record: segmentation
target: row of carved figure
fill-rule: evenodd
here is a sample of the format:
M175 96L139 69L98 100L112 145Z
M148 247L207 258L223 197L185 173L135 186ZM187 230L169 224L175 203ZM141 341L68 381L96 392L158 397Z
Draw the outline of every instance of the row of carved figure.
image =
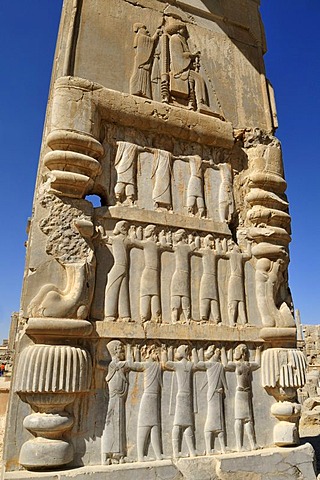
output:
M202 113L216 116L222 119L214 92L215 105L209 106L206 84L200 70L200 51L195 49L191 50L188 44L189 34L185 23L177 15L171 16L166 10L163 25L158 28L152 37L145 25L141 23L135 23L132 28L135 33L134 45L135 53L133 73L130 80L130 93L141 97L161 99L165 103L171 102ZM157 88L161 83L161 93Z
M150 320L161 322L160 275L161 271L160 256L163 251L171 251L174 255L175 268L171 281L171 321L173 325L178 322L182 313L186 324L191 322L191 299L190 288L191 276L190 259L191 255L196 255L202 258L202 273L199 291L200 316L202 321L209 321L215 324L221 323L217 274L218 259L223 258L228 259L230 264L230 274L228 284L228 310L230 326L247 323L245 300L244 275L244 263L251 258L250 243L245 253L241 252L237 244L232 241L216 239L210 234L202 238L187 233L183 228L166 234L163 230L158 233L156 225L147 225L143 231L141 227L137 229L126 221L120 221L116 225L111 236L105 235L102 226L100 230L104 243L112 246L114 263L109 273L105 293L105 318L109 321L114 321L118 318L125 320L131 320L129 293L129 249L134 247L144 250L144 268L142 272L140 283L140 313L142 322Z
M237 451L244 450L243 439L245 432L252 450L258 448L255 437L252 400L252 372L260 368L261 347L257 347L255 361L249 361L249 350L245 344L238 345L234 351L230 350L227 356L224 346L220 349L211 344L205 352L192 349L187 345L180 345L174 352L173 348L159 347L154 344L142 347L142 353L137 346L133 353L129 345L126 353L124 344L118 340L113 340L106 344L111 357L106 378L109 392L109 400L102 445L102 462L106 464L124 462L126 454L126 427L125 418L126 402L129 384L129 371L144 372L144 389L140 402L137 425L137 453L138 461L142 461L146 458L150 442L157 460L162 460L160 407L163 369L174 372L177 386L172 434L172 451L175 458L181 456L181 443L185 441L190 457L196 457L192 378L195 371L206 371L205 386L207 390L207 412L204 433L206 456L217 452L214 448L215 438L219 440L221 454L226 452L224 411L223 404L227 386L225 371L235 372L237 383L234 407L234 425ZM138 357L143 353L143 361Z
M153 154L153 167L151 178L153 182L152 197L155 209L172 210L173 166L173 161L178 159L189 163L190 175L187 183L187 187L185 203L189 215L197 215L204 218L206 210L204 196L204 168L211 168L219 170L221 179L218 196L219 208L219 214L221 222L230 222L234 211L234 205L231 166L227 163L222 163L215 165L212 160L203 160L200 155L196 154L184 156L173 156L173 154L164 150L146 147L142 147L126 141L117 141L117 151L114 163L117 174L117 180L114 191L118 204L125 204L133 206L137 196L136 166L139 153L144 152L148 152Z

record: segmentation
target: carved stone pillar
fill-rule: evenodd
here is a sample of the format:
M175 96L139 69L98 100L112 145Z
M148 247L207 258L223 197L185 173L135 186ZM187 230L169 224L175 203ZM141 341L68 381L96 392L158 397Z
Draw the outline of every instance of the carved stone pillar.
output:
M68 464L73 458L74 451L70 438L65 438L66 433L72 428L74 420L71 414L66 411L65 407L72 405L77 396L88 391L91 381L92 361L89 353L82 348L67 346L54 346L37 344L28 347L22 351L19 360L15 390L23 401L30 405L33 412L25 418L22 425L36 437L23 444L20 452L19 463L28 469L51 469Z
M278 446L298 445L299 441L298 428L298 423L301 411L301 406L297 401L297 389L302 387L305 383L306 359L302 352L294 349L278 348L271 348L263 353L262 362L262 384L268 393L274 396L276 403L271 406L271 414L280 421L274 428L274 443Z

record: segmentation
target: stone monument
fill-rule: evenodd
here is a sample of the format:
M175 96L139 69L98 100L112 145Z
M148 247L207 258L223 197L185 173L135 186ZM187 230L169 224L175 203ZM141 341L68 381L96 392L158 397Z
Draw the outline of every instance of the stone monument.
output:
M57 478L130 479L233 479L261 478L315 479L311 446L297 447L300 408L296 391L305 384L305 359L296 346L296 328L287 276L290 224L280 142L274 135L277 123L273 90L265 75L263 59L266 47L258 0L64 0L29 237L21 309L26 325L19 341L8 419L4 479ZM92 196L100 198L100 207L92 205Z

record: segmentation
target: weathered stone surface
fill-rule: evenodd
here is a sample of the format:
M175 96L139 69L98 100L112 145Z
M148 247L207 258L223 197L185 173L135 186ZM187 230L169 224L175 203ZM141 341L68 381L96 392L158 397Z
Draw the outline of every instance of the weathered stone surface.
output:
M110 479L129 480L133 475L140 480L247 480L316 480L313 466L314 456L313 448L308 444L300 447L284 449L272 448L253 452L205 457L200 457L196 459L181 459L176 462L165 460L158 462L149 462L127 465L96 466L79 468L71 471L58 471L54 473L38 473L36 478L43 478L47 480L65 480L73 478L84 479L89 478L93 480ZM28 472L14 472L5 474L5 480L26 480L34 478L34 473Z
M19 478L21 468L33 470L33 477L56 478L40 470L67 469L56 474L59 479L81 476L128 478L135 474L142 479L180 479L277 478L276 466L295 475L290 451L268 450L271 445L297 445L300 407L295 396L305 379L305 361L296 347L296 329L287 277L290 222L280 143L273 133L277 125L273 93L265 75L263 61L265 45L258 0L212 2L194 1L122 0L88 2L65 0L48 108L29 238L21 310L25 325L19 341L9 420L17 428L7 431L5 478ZM299 451L309 468L311 454L306 447ZM98 197L102 206L93 205L92 196ZM237 462L242 466L235 474Z

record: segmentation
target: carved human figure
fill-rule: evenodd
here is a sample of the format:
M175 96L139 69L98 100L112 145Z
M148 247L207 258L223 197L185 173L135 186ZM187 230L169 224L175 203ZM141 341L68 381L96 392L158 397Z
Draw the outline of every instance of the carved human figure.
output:
M117 172L117 181L114 189L117 202L122 203L126 200L129 205L133 205L135 198L135 182L136 184L135 176L136 164L138 153L145 150L141 147L130 142L118 141L117 144L118 147L115 159L115 168Z
M134 44L135 54L133 73L130 79L130 94L152 99L151 82L151 73L155 48L158 39L162 29L157 29L154 35L151 36L145 25L141 23L135 23L133 26L133 30L135 34Z
M226 449L225 440L225 427L223 401L224 394L227 389L227 383L225 373L225 367L221 362L221 350L212 345L210 345L205 353L206 360L197 362L197 369L206 371L206 381L202 388L204 388L207 384L207 415L204 430L205 443L207 455L214 453L214 439L217 435L220 444L221 452L225 453ZM222 350L224 357L224 364L226 364L225 350Z
M237 245L231 240L228 244L228 251L225 256L229 259L230 267L230 273L228 285L228 310L230 327L238 323L243 324L247 324L247 319L245 305L245 294L244 283L245 279L244 272L244 262L251 258L250 244L248 244L248 252L242 253Z
M259 448L256 442L253 419L252 390L252 372L260 368L261 360L261 347L257 347L255 361L250 363L249 358L249 352L248 347L244 344L239 344L234 351L234 361L228 361L226 369L230 371L235 371L236 375L237 383L235 398L235 429L236 445L237 451L244 451L243 441L244 433L245 432L249 441L251 450L255 450Z
M141 276L140 287L140 309L141 321L144 322L152 319L157 322L160 322L161 318L160 291L160 245L157 241L156 229L156 225L148 225L144 230L144 240L138 240L137 238L131 239L132 245L142 249L144 253L144 268Z
M222 163L218 165L220 173L221 181L219 189L219 214L221 222L230 223L234 212L234 202L232 182L232 173L231 166L227 163Z
M129 223L125 221L119 221L115 226L112 236L106 236L102 238L106 243L112 245L112 251L114 263L109 273L105 293L105 319L109 321L115 321L118 317L124 320L130 320L129 288L128 279L128 249L131 245L131 241L128 236Z
M200 299L200 318L205 321L209 321L210 323L217 324L221 322L217 276L217 270L218 260L221 256L214 249L214 237L209 233L204 239L204 246L197 251L197 252L202 258L203 271L200 283L199 295Z
M179 318L180 310L182 309L186 323L190 323L191 317L190 281L190 262L189 258L191 253L195 250L196 246L194 242L188 243L188 239L184 229L178 229L173 235L173 248L175 260L175 271L172 277L171 286L171 307L172 311L171 318L173 325L177 322Z
M162 366L160 359L159 349L155 344L144 347L142 352L145 356L145 361L137 361L130 363L130 369L143 373L144 379L144 390L141 399L139 408L137 430L137 449L138 461L144 461L146 455L147 455L149 439L157 460L162 460L161 433L161 422L160 418L161 412L160 403L161 399L162 377Z
M106 381L108 385L109 399L105 427L103 432L102 445L102 464L123 463L126 455L126 417L125 406L127 397L129 381L128 379L129 365L125 358L125 351L123 343L117 340L112 340L107 344L107 348L111 356L111 361L108 367L108 372L106 377Z
M189 347L186 345L180 345L177 349L175 355L175 361L170 360L166 360L166 356L164 353L164 367L167 369L175 372L177 383L177 392L175 410L172 433L172 437L173 457L176 458L180 456L181 439L184 438L186 442L190 457L196 457L196 452L194 444L194 422L193 399L193 384L192 380L193 376L193 372L197 370L197 367L195 363L189 360Z
M182 156L176 157L182 160L188 161L190 169L190 177L188 182L187 191L187 195L186 204L189 214L193 215L195 212L195 208L197 209L199 217L203 217L205 208L203 192L203 180L202 165L203 161L200 155L195 154L187 156Z
M170 91L172 95L188 99L188 105L190 109L197 110L206 113L212 113L208 106L205 82L199 72L199 63L200 53L199 51L192 53L189 48L187 40L189 36L185 25L178 21L172 23L167 28L167 32L170 36L169 42L170 62Z
M154 149L154 162L153 169L151 177L154 181L152 194L152 198L154 203L155 208L162 208L171 209L172 207L171 187L172 165L172 154L167 151L158 149Z

